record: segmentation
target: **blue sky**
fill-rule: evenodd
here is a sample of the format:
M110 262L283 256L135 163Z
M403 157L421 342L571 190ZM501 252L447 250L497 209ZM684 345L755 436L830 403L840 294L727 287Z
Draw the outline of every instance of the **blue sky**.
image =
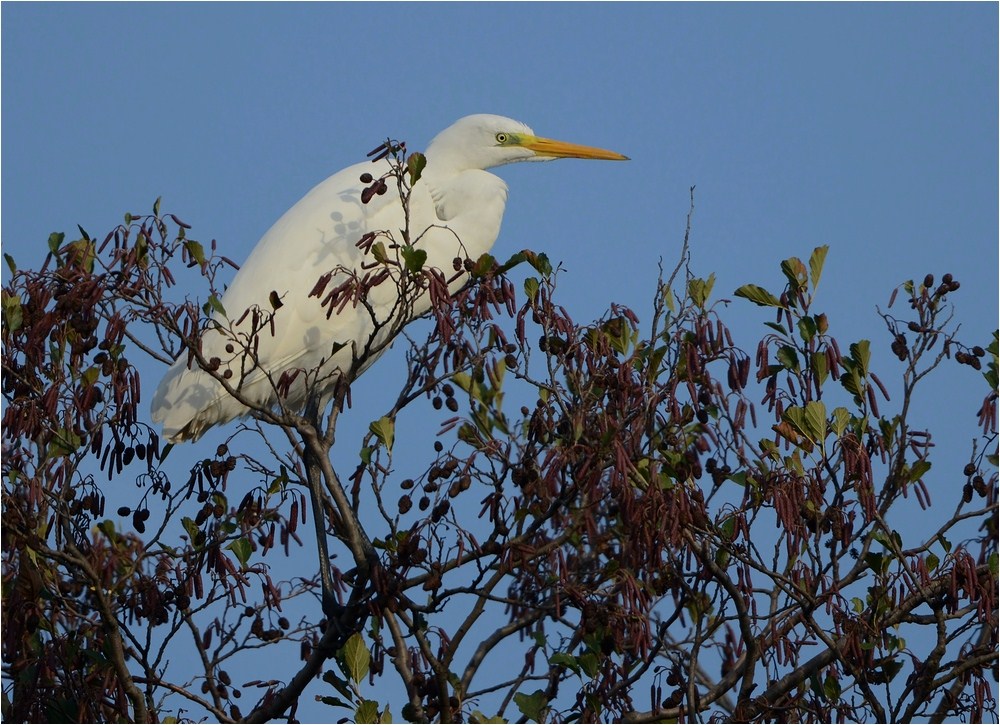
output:
M215 237L241 259L273 221L315 183L357 159L388 134L419 148L452 120L471 112L494 112L524 120L544 135L614 148L634 158L628 165L575 162L503 169L513 191L498 251L538 246L566 263L586 291L599 282L613 296L640 305L652 279L651 260L674 258L692 185L696 185L695 262L715 271L726 292L747 281L777 280L776 261L830 243L830 287L854 284L858 304L844 311L862 315L899 280L946 268L974 290L995 291L997 118L996 7L992 5L692 5L246 4L58 5L14 4L3 9L3 240L23 264L42 257L48 232L81 224L94 233L111 227L126 209L146 209L158 195L204 238Z
M128 211L148 211L155 199L193 226L192 237L218 240L224 253L240 261L279 215L324 177L360 159L386 136L404 139L416 150L458 117L480 111L522 119L542 135L610 148L631 156L627 164L572 161L502 168L511 191L497 256L530 247L562 262L561 300L580 321L591 320L613 300L631 305L643 318L655 284L657 260L673 266L683 235L689 187L697 186L692 241L695 273L717 275L716 297L748 282L779 288L781 259L831 245L819 300L842 344L866 336L876 341L876 369L884 381L901 373L875 310L903 280L950 272L963 284L956 301L964 339L985 345L998 322L997 4L390 4L3 4L2 9L2 249L25 267L41 263L50 231L84 229L102 236ZM936 432L943 470L960 471L984 388L970 376L939 375L919 413L929 426L957 414L956 423ZM390 379L400 361L387 355L354 391L359 431L380 414L379 379ZM759 338L766 315L742 302L726 318L747 346Z

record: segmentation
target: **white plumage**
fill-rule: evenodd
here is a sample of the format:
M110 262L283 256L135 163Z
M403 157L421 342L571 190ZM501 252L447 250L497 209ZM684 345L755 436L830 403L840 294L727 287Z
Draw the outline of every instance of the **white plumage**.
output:
M352 165L323 181L283 215L260 240L220 300L227 316L217 315L200 342L205 359L219 358L216 374L228 374L227 382L254 404L300 409L311 392L325 401L332 392L339 375L351 369L356 354L365 349L382 350L404 323L429 310L426 293L400 301L399 268L379 264L356 244L368 233L389 232L398 243L405 219L394 179L387 179L388 191L362 204L363 174L372 174L376 180L390 171L389 160ZM475 259L492 248L498 235L507 197L507 184L484 169L518 161L563 157L626 159L613 152L538 138L526 125L500 116L482 114L465 117L437 135L426 150L427 166L411 191L409 228L414 247L427 252L424 268L437 268L451 278L455 257ZM248 407L229 394L218 380L182 353L167 372L152 398L152 418L173 442L197 439L206 429L249 413ZM364 304L349 304L329 318L320 298L308 296L322 275L333 273L327 292L355 275L371 274L388 269L394 276L371 288ZM256 336L252 354L248 352L255 316L259 322L274 317ZM298 370L294 384L278 392L279 379ZM279 307L272 305L273 292L282 301ZM457 278L451 285L452 292L464 282Z

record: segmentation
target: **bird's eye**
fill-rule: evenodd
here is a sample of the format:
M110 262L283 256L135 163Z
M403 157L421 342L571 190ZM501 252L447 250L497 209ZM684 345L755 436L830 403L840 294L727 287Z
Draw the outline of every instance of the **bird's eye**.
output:
M495 138L498 144L505 144L508 140L508 134L501 132L496 134Z

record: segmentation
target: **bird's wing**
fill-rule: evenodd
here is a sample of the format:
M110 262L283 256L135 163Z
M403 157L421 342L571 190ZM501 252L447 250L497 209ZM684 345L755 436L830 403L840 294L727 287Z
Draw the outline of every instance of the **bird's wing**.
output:
M277 401L275 386L283 372L297 370L327 376L350 368L355 352L374 342L377 348L392 338L395 324L376 328L374 317L382 323L399 318L399 289L392 278L367 291L363 305L350 303L334 313L311 293L321 276L333 272L326 293L354 275L369 273L361 262L372 261L356 244L367 233L387 231L397 239L405 223L397 189L390 178L388 192L362 204L360 176L366 172L379 176L389 170L388 163L354 165L326 179L283 215L258 243L220 301L227 315L214 317L220 329L208 329L200 340L205 359L219 358L219 374L231 371L230 383L255 404L270 405ZM410 227L415 243L427 252L426 266L449 271L456 256L476 258L491 247L497 237L507 195L505 184L494 175L475 169L435 179L433 172L413 187L410 202ZM174 363L157 390L152 404L153 416L169 438L197 438L205 428L244 415L248 409L229 395L211 374L187 367L186 353ZM429 305L425 295L404 312L407 319L426 313ZM303 376L298 392L290 391L285 400L294 407L301 403L307 387ZM255 309L257 322L268 321L254 333ZM254 356L246 352L252 338ZM275 309L274 296L283 303ZM462 284L454 280L453 290Z
M362 312L348 307L330 323L320 297L308 297L322 275L335 273L327 286L330 290L349 275L344 270L359 270L363 254L356 244L368 231L393 230L402 225L402 213L395 187L363 204L360 197L365 185L358 178L365 172L378 176L388 171L388 164L367 162L346 168L320 183L282 216L260 240L220 300L227 315L213 315L225 333L209 329L202 337L202 351L207 360L217 356L233 373L232 381L249 397L263 403L273 398L273 387L264 370L275 376L292 367L311 368L330 355L336 341L350 344L363 334L367 323ZM188 355L181 355L159 385L152 403L153 420L164 425L165 432L180 430L200 416L220 416L219 423L246 412L212 376L199 369L187 369ZM256 352L260 368L253 369L240 345L252 335L254 316L246 312L257 308L259 320L273 313L273 323L257 333ZM283 303L277 310L271 305L272 293Z

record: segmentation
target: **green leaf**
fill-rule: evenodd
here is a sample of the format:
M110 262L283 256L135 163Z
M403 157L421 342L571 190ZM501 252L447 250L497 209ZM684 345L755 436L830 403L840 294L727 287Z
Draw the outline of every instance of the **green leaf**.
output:
M821 686L819 682L818 676L815 672L809 676L809 681L810 687L813 693L818 697L823 697L824 694Z
M727 569L731 558L730 553L726 550L721 548L716 551L715 558L716 565L722 569Z
M859 367L859 371L863 376L867 376L871 357L870 346L870 341L864 339L850 345L850 357L856 362Z
M370 430L385 447L391 452L394 440L394 421L386 415L370 424Z
M938 566L940 562L940 560L938 556L932 552L926 556L925 560L925 564L929 572L933 572ZM996 553L992 554L995 558Z
M456 372L451 376L451 381L468 394L472 388L473 382L471 377L468 373L462 372Z
M192 542L195 540L199 533L199 529L197 524L191 517L182 517L182 525L185 531Z
M820 352L815 352L810 354L810 361L812 364L812 368L816 373L816 378L821 386L830 375L830 365L826 358L826 353Z
M279 471L279 475L274 478L269 485L268 490L268 494L273 495L278 493L284 490L290 480L285 466L281 464Z
M526 261L528 257L525 251L521 251L513 254L499 267L499 271L504 272L508 271Z
M213 311L222 317L227 317L226 311L220 300L214 295L209 295L208 299L203 307L203 311L207 314Z
M908 479L912 482L915 482L919 480L931 469L932 465L930 461L924 460L917 460L910 468Z
M776 357L783 367L793 372L798 372L800 368L797 352L793 347L785 345L779 348L776 352Z
M344 663L347 669L348 674L354 682L359 684L368 673L371 659L368 649L361 634L355 632L347 641L341 651Z
M816 351L811 354L811 365L821 386L829 376L829 372L827 356L824 352Z
M595 677L599 671L599 662L596 654L588 651L583 653L578 657L578 661L586 675L591 678Z
M562 666L572 670L575 674L580 675L581 669L576 657L564 652L557 652L549 657L549 663L554 666Z
M245 568L252 552L252 547L249 541L245 538L239 538L230 543L226 548L230 550L235 554L241 565Z
M89 273L93 271L94 263L96 258L95 245L92 241L88 239L74 241L67 245L63 251L67 254L69 262L78 268L84 270Z
M83 444L80 436L70 429L60 428L53 437L50 443L47 453L48 457L54 455L58 456L71 455Z
M10 332L14 332L21 328L23 324L23 311L20 297L4 290L2 298L2 317L5 324Z
M277 310L283 306L284 304L281 299L276 290L272 290L269 295L269 302L273 310Z
M525 250L524 254L526 259L536 271L544 277L548 277L552 274L553 268L547 256L543 253L534 253L529 250Z
M427 253L425 250L416 248L411 245L406 245L401 248L401 253L404 260L406 270L413 274L417 274L422 270L427 258Z
M98 379L100 375L100 368L96 366L91 366L82 372L80 378L84 385L93 385Z
M459 440L477 449L481 450L485 449L487 443L479 433L477 427L469 423L465 423L460 426L456 435ZM519 509L526 515L526 509Z
M332 670L326 670L322 676L322 680L333 687L343 696L349 701L353 701L354 696L349 682L340 677L337 673ZM346 703L342 706L348 706Z
M842 690L840 685L838 679L829 674L824 681L824 693L828 701L834 702L839 701Z
M805 422L813 441L819 443L826 437L826 409L824 404L820 401L809 401L805 407Z
M887 657L880 661L881 666L869 672L868 677L869 681L873 683L880 684L891 682L903 667L903 662L892 658Z
M752 284L745 284L737 289L734 293L735 296L742 297L751 301L760 306L783 308L785 307L777 297L762 287Z
M797 324L800 335L807 344L814 337L817 331L817 326L815 320L810 316L806 316L799 319Z
M206 259L203 245L195 240L185 240L183 243L184 247L193 260L200 266L204 266L206 262Z
M110 541L115 542L118 538L114 524L111 520L105 519L104 521L97 523L96 528L107 537ZM32 561L36 561L36 557L33 551L29 548L27 551L31 557Z
M782 419L792 426L796 432L813 442L814 439L810 433L808 424L806 420L804 408L797 406L791 406L783 410Z
M877 574L884 574L887 570L891 557L887 557L880 553L870 552L865 555L865 562L868 567Z
M378 709L379 707L377 702L372 700L363 699L356 708L354 721L357 723L376 723L380 722Z
M321 696L317 695L317 700L329 706L336 707L350 707L350 704L338 698L330 696Z
M776 322L768 321L763 324L768 327L774 330L783 336L787 336L788 332L785 327L781 324Z
M141 233L137 235L135 247L137 259L141 261L145 261L148 254L148 237L144 234Z
M65 234L61 232L54 232L49 235L48 243L48 247L51 253L57 254L65 238Z
M524 286L525 294L528 300L533 300L536 298L540 285L538 279L534 277L528 277L524 282Z
M676 306L673 292L669 285L664 284L662 290L663 299L668 310L672 313L676 311Z
M990 356L987 366L987 370L982 373L988 384L991 391L996 391L1000 382L1000 359L997 358L1000 353L1000 329L993 332L993 340L986 349Z
M734 535L736 521L736 517L731 515L726 518L718 527L720 534L721 532L727 541L731 541Z
M806 286L808 279L806 268L802 261L796 257L792 257L781 262L781 268L789 282L790 288L794 291L798 290Z
M495 258L491 255L487 253L483 253L476 261L471 271L471 275L478 278L486 276L489 273L496 267L497 263Z
M153 215L158 217L161 203L163 197L157 197L154 203L153 208Z
M851 417L849 411L844 407L836 407L833 412L833 428L838 438L843 436L850 422Z
M705 307L714 286L715 276L713 272L707 279L693 278L688 281L688 294L694 304L701 308Z
M426 158L421 152L414 152L407 158L407 171L410 177L410 184L411 186L419 180L426 165Z
M840 379L841 385L850 393L854 396L859 405L860 403L865 390L865 384L862 382L861 377L856 370L850 370L847 374L843 374Z
M389 258L388 257L384 243L380 241L375 243L371 246L370 251L375 261L381 264L387 263Z
M496 715L489 717L487 716L477 709L472 712L469 718L469 722L475 724L499 724L506 723L508 721L498 715Z
M547 700L542 690L536 690L530 696L519 692L514 695L513 699L516 705L524 716L537 722L541 722L544 718L544 714L547 709Z
M16 274L17 270L16 264L14 258L10 254L4 253L3 255L6 262L12 274Z
M822 245L815 248L809 259L810 276L812 285L814 292L817 287L821 276L826 256L829 249L829 245Z

